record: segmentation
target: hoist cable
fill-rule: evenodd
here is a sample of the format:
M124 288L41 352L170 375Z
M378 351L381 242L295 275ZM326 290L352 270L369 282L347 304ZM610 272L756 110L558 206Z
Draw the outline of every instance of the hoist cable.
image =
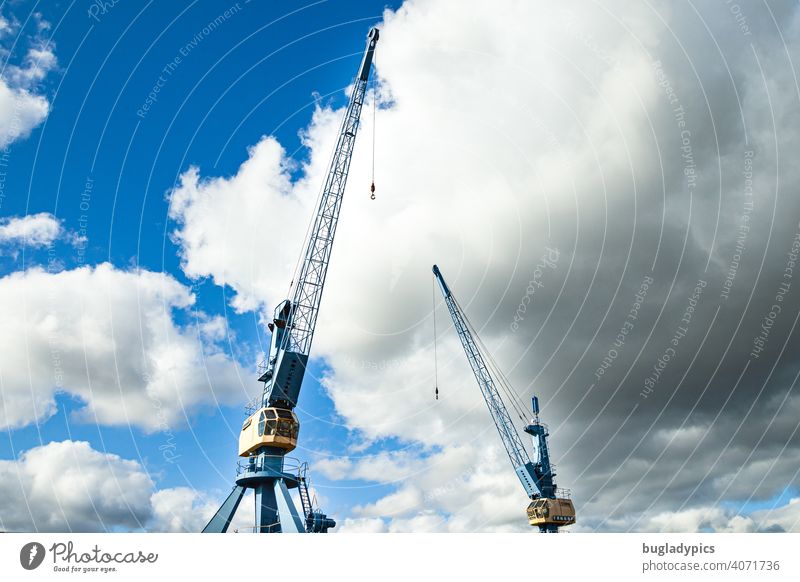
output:
M377 82L373 76L372 98L373 104L372 137L372 177L370 189L370 198L375 201L375 167L376 135L376 120L377 86Z
M435 386L435 397L438 401L439 390L438 389L438 364L437 341L436 311L436 295L435 290L436 284L435 275L432 278L432 298L433 320L434 342Z

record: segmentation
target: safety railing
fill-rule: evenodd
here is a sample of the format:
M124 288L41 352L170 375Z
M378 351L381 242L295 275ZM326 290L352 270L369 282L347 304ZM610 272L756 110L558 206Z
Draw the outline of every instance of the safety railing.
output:
M570 499L572 494L571 489L563 488L556 488L555 493L557 498Z
M549 426L545 423L535 419L531 421L531 425L539 426L543 428L546 435L549 435Z
M245 412L245 417L250 417L257 409L261 408L262 396L256 396L246 403L244 408Z
M304 473L307 469L307 463L293 457L277 455L259 455L252 457L248 457L237 462L237 476L250 472L258 472L264 470L273 470L277 466L281 467L281 472L299 475L301 475L301 469Z

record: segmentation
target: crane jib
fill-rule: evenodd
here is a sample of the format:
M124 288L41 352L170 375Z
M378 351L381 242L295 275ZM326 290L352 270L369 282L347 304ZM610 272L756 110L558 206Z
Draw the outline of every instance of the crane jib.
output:
M379 37L379 32L377 28L372 28L368 36L368 46L363 58L361 66L359 70L358 79L362 81L367 81L369 76L374 54L374 50Z
M274 333L266 368L260 379L264 382L263 405L277 405L293 408L297 403L311 347L343 198L346 185L361 113L379 34L378 29L374 28L369 31L366 48L356 76L352 93L342 121L336 145L316 210L313 223L304 247L304 253L291 299L282 304L284 311L279 315L276 309L275 330L279 321L285 322L286 333L278 334Z

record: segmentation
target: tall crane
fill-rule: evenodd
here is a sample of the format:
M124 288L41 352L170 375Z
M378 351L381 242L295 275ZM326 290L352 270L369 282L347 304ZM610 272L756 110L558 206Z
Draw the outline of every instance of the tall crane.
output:
M365 51L355 79L327 176L322 189L313 223L304 247L304 258L292 287L291 298L283 301L275 308L273 320L268 325L271 335L269 355L260 367L259 381L264 383L262 396L250 410L241 430L239 440L239 455L247 460L240 469L234 489L202 532L226 532L247 488L253 489L255 500L255 531L259 533L306 532L323 533L335 526L335 521L314 508L308 492L305 464L294 466L292 472L286 462L285 455L296 448L299 430L299 422L293 410L297 403L308 361L355 142L379 33L376 27L369 31ZM289 492L293 488L299 488L305 522L301 519Z
M533 419L522 429L532 436L537 460L531 460L498 389L498 385L506 391L508 397L513 399L515 393L492 360L444 279L438 267L434 264L433 272L438 283L454 325L491 416L515 471L531 501L527 509L530 526L537 526L542 533L558 533L558 528L575 523L575 512L573 504L567 493L556 486L554 468L550 460L548 441L549 434L546 425L539 420L539 398L533 395L532 402Z

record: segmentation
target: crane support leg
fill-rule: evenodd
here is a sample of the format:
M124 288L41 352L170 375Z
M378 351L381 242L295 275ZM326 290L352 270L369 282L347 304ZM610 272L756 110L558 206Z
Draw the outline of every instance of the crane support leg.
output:
M287 487L283 480L278 480L275 484L275 494L278 509L281 520L282 533L305 533L305 528L303 522L300 518Z
M258 533L305 533L305 528L286 485L282 479L266 480L254 488L256 499L256 511L255 520Z
M227 499L202 531L202 533L226 533L229 526L245 492L245 488L237 484L232 490Z
M271 480L267 480L254 487L255 499L255 524L257 533L282 533L275 492L275 481Z

